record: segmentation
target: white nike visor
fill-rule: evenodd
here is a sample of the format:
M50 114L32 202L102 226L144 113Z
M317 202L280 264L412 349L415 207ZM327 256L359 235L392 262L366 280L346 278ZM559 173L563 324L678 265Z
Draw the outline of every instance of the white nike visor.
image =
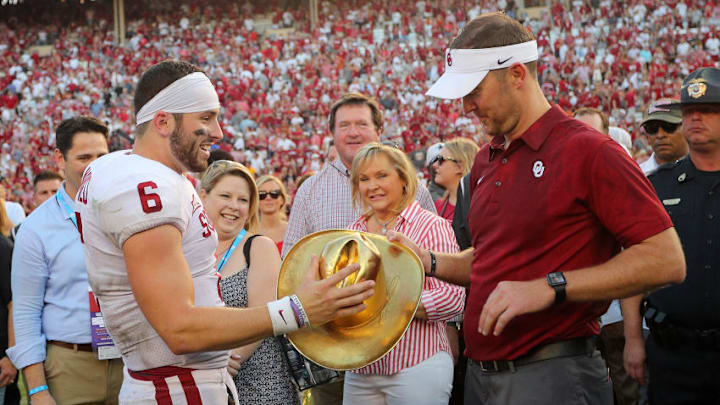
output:
M426 93L426 95L444 99L456 99L464 97L475 89L491 70L497 70L506 68L518 63L525 63L538 60L537 42L533 41L507 46L478 49L447 49L445 60L445 70L443 74Z

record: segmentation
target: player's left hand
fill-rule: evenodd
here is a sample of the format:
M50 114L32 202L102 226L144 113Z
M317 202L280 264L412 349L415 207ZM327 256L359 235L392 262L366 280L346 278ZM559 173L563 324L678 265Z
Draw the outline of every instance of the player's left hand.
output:
M234 350L230 352L230 357L228 363L227 370L230 375L234 377L238 374L239 371L243 362L242 360L242 356L238 354Z
M519 315L540 311L549 307L554 303L555 293L544 278L530 281L503 281L499 283L489 296L481 313L478 326L478 332L486 336L492 332L495 336L500 335L508 323L515 317Z

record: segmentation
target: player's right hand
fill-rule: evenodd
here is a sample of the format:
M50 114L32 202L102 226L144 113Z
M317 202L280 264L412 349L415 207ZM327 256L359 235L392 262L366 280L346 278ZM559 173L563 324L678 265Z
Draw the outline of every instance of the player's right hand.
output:
M310 267L304 279L297 289L295 293L300 300L312 326L316 326L324 324L337 318L356 314L365 309L364 301L373 295L375 282L371 280L364 281L353 285L341 288L335 286L353 272L360 270L360 265L353 264L342 269L326 279L320 279L319 272L319 259L313 255Z

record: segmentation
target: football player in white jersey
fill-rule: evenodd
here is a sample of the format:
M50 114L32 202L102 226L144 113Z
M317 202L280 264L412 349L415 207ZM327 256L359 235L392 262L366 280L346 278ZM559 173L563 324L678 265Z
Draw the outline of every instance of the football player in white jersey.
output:
M165 61L153 66L141 76L134 99L137 129L134 150L116 152L97 160L85 172L78 196L79 224L84 242L90 284L99 301L108 328L123 357L126 368L120 404L169 404L175 400L192 404L227 404L227 388L234 394L235 387L226 370L228 350L270 336L286 333L311 324L318 325L339 317L359 312L365 307L361 302L373 294L373 281L337 289L336 284L358 268L353 265L324 280L318 280L317 259L313 259L308 275L294 295L260 307L241 309L224 307L219 291L219 276L214 267L217 236L193 187L183 175L185 171L199 172L205 170L210 147L223 137L217 118L220 111L218 97L209 79L198 67L183 62Z

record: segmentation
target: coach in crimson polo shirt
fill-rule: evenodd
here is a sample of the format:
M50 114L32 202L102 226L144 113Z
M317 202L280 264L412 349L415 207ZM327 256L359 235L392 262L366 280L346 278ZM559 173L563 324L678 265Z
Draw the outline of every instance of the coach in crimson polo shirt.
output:
M473 286L466 315L467 337L483 344L468 347L469 356L478 360L493 359L515 359L541 343L554 340L595 335L599 333L598 319L608 308L608 301L564 302L548 310L526 315L508 323L501 336L482 335L477 326L483 305L497 284L505 280L525 280L544 279L549 272L574 270L604 263L620 252L620 246L630 247L672 227L644 176L619 144L566 115L558 106L551 108L507 148L503 150L504 136L495 137L478 155L471 173L470 181L472 198L469 220L475 248L470 281Z
M390 236L412 246L423 262L429 275L471 286L465 314L465 338L469 360L465 388L465 404L612 404L612 391L605 365L594 346L594 338L599 332L598 318L606 311L611 299L682 281L685 271L681 246L671 222L640 169L613 140L571 118L547 102L537 80L537 47L532 34L516 21L501 13L484 14L468 23L446 52L446 71L427 94L446 99L462 98L465 114L474 113L494 140L477 154L470 178L471 206L469 216L473 247L455 256L422 251L398 235Z

